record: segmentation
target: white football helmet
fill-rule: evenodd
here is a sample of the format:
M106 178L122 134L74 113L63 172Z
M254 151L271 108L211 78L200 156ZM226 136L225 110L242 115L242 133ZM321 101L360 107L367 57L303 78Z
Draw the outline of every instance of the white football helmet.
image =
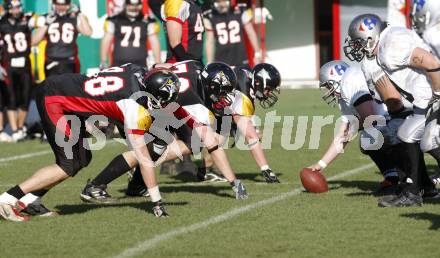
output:
M353 19L349 26L348 32L348 36L345 41L344 52L347 58L353 61L359 62L363 59L366 54L368 58L374 56L373 52L377 45L379 41L380 34L386 26L386 23L382 21L380 17L374 14L365 14L357 16Z
M427 29L431 27L440 22L440 0L411 0L411 9L410 15L412 28L420 35Z
M319 78L320 82L319 88L323 91L322 99L328 104L332 106L336 105L341 95L340 88L340 83L345 72L348 69L349 65L343 61L339 60L335 60L327 63L323 65L320 69L320 74Z

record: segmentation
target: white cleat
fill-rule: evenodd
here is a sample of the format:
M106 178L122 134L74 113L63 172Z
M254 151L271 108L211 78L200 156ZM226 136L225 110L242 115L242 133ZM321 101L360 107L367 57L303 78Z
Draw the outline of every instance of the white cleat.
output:
M5 132L1 132L0 135L0 142L12 142L12 140L11 136L10 136Z
M29 217L21 214L20 213L17 208L9 204L4 203L0 203L0 217L4 219L5 220L17 222L24 222L29 220Z

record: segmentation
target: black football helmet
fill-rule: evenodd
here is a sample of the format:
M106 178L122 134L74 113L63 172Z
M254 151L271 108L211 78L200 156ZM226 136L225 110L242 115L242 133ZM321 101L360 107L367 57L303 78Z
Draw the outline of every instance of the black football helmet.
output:
M3 4L4 9L10 16L11 17L16 18L20 18L22 15L23 14L22 3L20 0L5 0ZM20 8L20 9L19 13L11 13L11 9L13 8Z
M235 89L237 82L237 78L235 73L232 68L228 65L224 63L219 62L215 62L208 65L202 70L201 77L202 81L206 94L212 102L212 108L214 112L218 114L222 114L224 109L232 104L233 100L233 90Z
M144 73L141 85L143 86L143 90L148 94L148 103L152 108L159 109L164 107L170 103L176 101L180 87L180 83L179 79L176 74L171 71L167 69L161 68L156 68Z
M142 0L125 0L125 12L128 17L134 18L140 15L140 14L142 10Z
M52 3L53 4L65 5L69 5L71 4L71 0L53 0Z
M266 63L261 63L252 68L252 79L251 86L254 92L255 96L259 101L261 106L264 108L269 108L273 106L278 100L278 96L275 94L280 94L280 89L281 77L279 72L273 65Z

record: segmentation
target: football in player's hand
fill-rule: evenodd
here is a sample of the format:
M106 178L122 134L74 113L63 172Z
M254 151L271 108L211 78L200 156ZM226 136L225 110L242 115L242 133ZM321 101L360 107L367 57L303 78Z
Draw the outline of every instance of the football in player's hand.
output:
M308 191L314 193L320 193L327 192L328 190L328 185L326 179L320 171L312 171L312 169L308 168L303 168L300 173L300 177L303 187Z

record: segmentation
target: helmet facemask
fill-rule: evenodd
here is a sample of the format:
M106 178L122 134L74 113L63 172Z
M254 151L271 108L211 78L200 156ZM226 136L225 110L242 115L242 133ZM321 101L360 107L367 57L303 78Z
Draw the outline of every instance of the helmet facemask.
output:
M324 82L319 85L320 89L322 92L322 98L326 104L327 104L333 107L338 103L338 99L341 97L340 90L340 83L336 81L332 80L329 80Z
M128 4L127 4L125 8L125 12L128 17L132 18L136 18L141 13L142 9L142 5Z
M230 81L223 72L219 72L214 78L211 83L208 87L210 90L209 98L211 99L212 103L212 107L217 114L223 114L223 110L227 107L231 105L234 99L233 91L234 87L232 85Z
M157 96L153 96L150 94L148 94L148 101L151 107L155 109L158 109L166 107L169 104L176 101L177 99L180 86L180 81L174 82L170 79L168 79L159 89L157 92Z
M214 8L218 13L223 14L228 12L230 8L230 1L228 0L215 0L213 4Z
M375 56L374 52L376 47L377 47L379 39L376 35L374 40L370 37L366 40L361 38L353 39L346 39L346 46L344 46L344 52L346 56L350 61L354 61L361 62L366 55L369 59Z

